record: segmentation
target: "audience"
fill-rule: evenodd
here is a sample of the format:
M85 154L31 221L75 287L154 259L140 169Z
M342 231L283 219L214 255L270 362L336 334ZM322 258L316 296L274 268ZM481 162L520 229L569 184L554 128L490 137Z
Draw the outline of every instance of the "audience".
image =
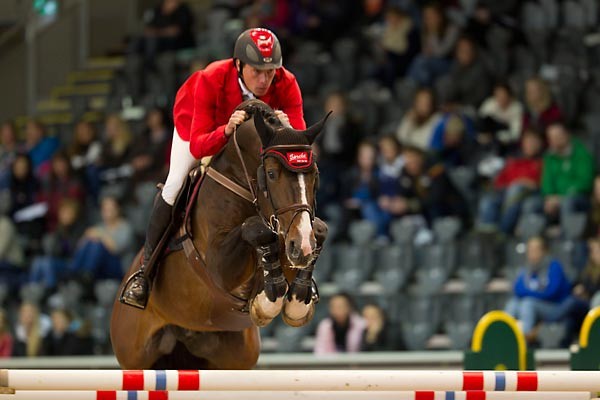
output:
M70 260L73 256L78 242L82 236L84 225L82 222L82 215L80 203L71 199L63 199L58 208L57 225L55 230L46 234L43 238L43 250L42 254L34 257L31 264L29 281L41 284L47 290L55 288L60 281L64 280L67 276L67 267Z
M357 352L361 350L361 343L366 324L357 312L353 301L348 294L342 293L332 297L329 302L329 317L321 321L318 326L316 334L314 352L318 355L349 352Z
M133 231L129 222L122 217L117 198L107 196L102 199L101 208L102 222L86 230L75 252L69 268L70 278L77 278L82 281L90 283L99 279L121 279L124 272L125 264L133 251Z
M434 2L425 6L422 11L421 52L414 60L409 68L408 75L413 81L420 85L429 86L433 85L438 78L447 73L450 66L449 58L460 33L457 27L450 22L445 15L443 9Z
M430 145L430 150L436 157L441 162L448 168L465 167L471 167L475 165L479 157L472 121L464 115L455 113L450 113L445 115L434 129Z
M548 149L543 158L541 189L543 198L535 197L529 199L525 202L524 207L526 213L544 213L552 222L558 220L563 221L570 215L576 212L586 212L589 207L589 194L592 188L594 177L594 162L590 153L580 141L572 136L563 123L555 122L548 126L547 133Z
M503 232L508 235L512 234L520 215L523 202L530 196L539 192L542 170L541 154L543 147L543 139L535 132L529 130L523 133L521 145L521 152L515 157L509 157L504 167L494 180L493 191L483 196L479 205L479 219L480 227L485 229L490 228L495 229L499 228Z
M425 151L429 149L434 129L440 121L441 116L436 107L436 103L433 91L428 88L422 88L415 93L413 103L411 108L404 116L396 134L397 138L402 145L413 146Z
M590 202L590 207L587 218L587 223L585 231L585 236L589 238L600 236L600 177L598 174L594 179L592 195Z
M485 100L479 109L478 113L479 123L478 129L480 137L483 134L491 136L492 140L499 142L502 146L507 147L512 146L518 142L521 136L523 119L523 106L515 97L509 85L504 83L497 83L493 90L493 95Z
M592 308L600 306L600 238L596 237L588 241L589 255L589 260L580 277L579 283L573 288L573 294L578 298L586 302L589 302L589 307Z
M397 339L393 337L384 311L380 306L373 304L369 304L362 308L362 316L365 323L365 328L361 345L361 351L384 351L399 350L396 345Z
M21 283L24 270L23 269L25 261L24 254L21 244L17 235L16 229L10 218L0 214L0 283L8 284L11 287L18 287Z
M0 309L0 358L11 357L13 352L13 337L11 333L8 319L5 310Z
M84 184L89 197L96 200L100 193L100 183L98 169L98 165L102 150L101 144L97 137L96 129L90 122L80 121L75 127L73 140L68 150L72 168Z
M523 129L532 129L539 132L545 132L550 124L562 121L563 117L561 110L554 101L549 87L547 82L537 76L526 81L525 86L525 112L523 118Z
M404 164L399 180L400 188L398 196L390 200L385 209L393 215L399 217L409 215L422 215L430 225L437 219L442 217L455 216L462 220L464 226L468 225L469 216L468 207L465 200L449 178L443 165L437 164L428 166L425 154L418 148L405 147L403 154Z
M33 120L28 120L25 131L26 135L25 148L31 161L34 173L39 178L43 177L49 172L49 163L54 153L58 150L60 143L56 137L50 137L46 135L45 128L40 122Z
M455 58L455 62L449 73L445 78L447 82L447 95L441 100L444 102L475 108L479 107L490 91L491 81L490 76L478 54L478 51L474 42L469 37L463 37L456 43Z
M50 317L52 322L52 327L49 333L45 336L43 340L41 353L46 356L64 356L85 354L90 351L82 347L83 342L79 338L73 330L72 323L73 319L70 312L63 309L54 309L51 313Z
M6 122L0 128L0 190L4 190L8 189L10 184L11 166L15 159L20 149L19 142L18 144L16 130L13 124Z
M520 321L523 332L529 342L534 342L536 338L535 327L539 321L550 322L564 321L568 317L565 305L569 300L571 291L571 284L568 280L559 261L551 258L545 240L540 237L533 237L527 241L526 264L520 272L514 284L513 296L506 306L506 311Z
M15 330L15 339L13 351L13 356L22 356L33 357L41 355L42 349L43 339L51 329L52 324L50 319L46 314L41 314L37 305L29 302L23 302L19 310L19 318Z

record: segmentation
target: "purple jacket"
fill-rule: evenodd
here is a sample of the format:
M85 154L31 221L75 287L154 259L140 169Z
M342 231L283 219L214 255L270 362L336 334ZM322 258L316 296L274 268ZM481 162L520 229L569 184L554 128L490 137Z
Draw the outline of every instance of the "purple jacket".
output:
M337 352L335 342L333 326L333 322L330 318L326 318L319 323L316 334L316 338L314 352L316 354L332 354ZM357 314L352 314L350 317L350 326L347 334L346 349L347 352L357 352L361 350L361 344L363 333L365 329L365 321Z

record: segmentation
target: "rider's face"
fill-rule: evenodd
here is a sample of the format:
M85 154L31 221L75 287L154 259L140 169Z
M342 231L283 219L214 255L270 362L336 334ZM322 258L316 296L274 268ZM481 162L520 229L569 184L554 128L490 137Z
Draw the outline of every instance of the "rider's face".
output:
M259 97L264 96L267 92L274 78L275 74L275 69L259 70L247 64L243 66L242 75L244 82L246 86L255 96Z

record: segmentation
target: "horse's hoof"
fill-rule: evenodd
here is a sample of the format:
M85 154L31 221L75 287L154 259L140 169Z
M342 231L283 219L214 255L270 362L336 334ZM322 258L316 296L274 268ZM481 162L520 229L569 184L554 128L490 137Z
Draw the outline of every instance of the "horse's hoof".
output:
M282 316L283 319L286 324L292 327L300 327L305 325L309 323L313 319L315 311L315 305L312 301L308 304L298 301L294 298L292 301L288 301L286 297L283 309Z
M283 298L278 298L275 302L271 302L267 297L264 291L262 291L251 301L250 310L250 316L253 323L259 327L263 327L269 324L276 316L280 314L283 306Z

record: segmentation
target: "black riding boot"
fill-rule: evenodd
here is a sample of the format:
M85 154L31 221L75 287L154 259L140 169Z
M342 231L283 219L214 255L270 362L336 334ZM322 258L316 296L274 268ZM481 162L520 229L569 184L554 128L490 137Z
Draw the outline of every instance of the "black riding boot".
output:
M120 300L123 303L137 308L144 309L147 303L149 294L149 276L152 274L154 265L159 257L159 255L154 253L160 243L162 238L166 235L172 219L172 206L165 202L160 192L154 204L147 230L143 253L143 260L139 270L129 277L121 293Z

